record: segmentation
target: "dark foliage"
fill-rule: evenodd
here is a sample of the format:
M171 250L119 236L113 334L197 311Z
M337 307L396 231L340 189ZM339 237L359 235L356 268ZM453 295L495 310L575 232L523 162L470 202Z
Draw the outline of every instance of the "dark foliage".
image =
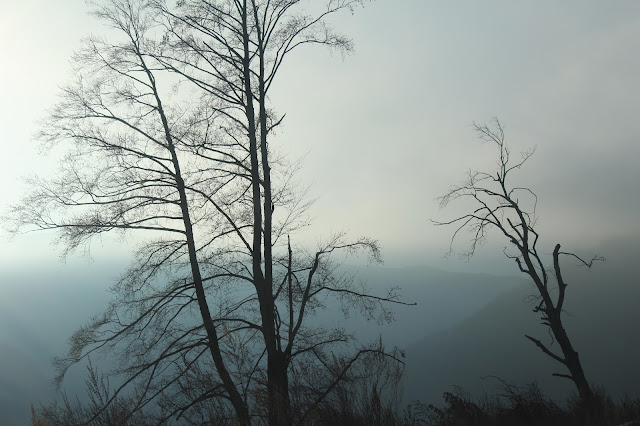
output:
M397 364L378 354L371 354L364 363L351 370L350 375L313 409L309 411L302 398L296 398L306 391L302 386L294 390L292 404L298 425L323 426L347 425L352 426L499 426L503 425L522 426L611 426L640 424L640 398L624 397L615 402L603 389L595 389L593 402L588 407L575 394L563 403L547 398L536 383L520 386L516 386L498 378L500 385L498 394L475 399L461 387L454 387L452 391L443 393L444 404L438 405L414 401L403 410L400 407L402 370ZM87 382L87 392L89 399L88 403L70 402L66 396L61 404L52 404L32 410L32 426L59 426L86 424L87 419L97 418L88 424L102 426L176 424L236 425L235 419L214 406L208 407L213 414L206 423L192 423L186 418L175 424L157 420L162 417L138 410L136 417L126 422L121 421L131 414L135 398L119 398L97 417L96 415L104 404L102 400L110 394L108 381L90 367ZM323 380L320 370L299 372L309 374L311 381ZM298 414L308 412L304 419ZM343 361L336 359L337 364Z
M626 397L616 402L602 390L594 392L594 398L588 406L583 401L575 396L570 397L565 404L561 404L546 397L535 382L525 386L516 386L499 379L501 383L501 393L496 396L475 400L461 388L455 388L453 392L443 393L444 405L438 406L415 401L405 410L404 425L451 426L497 426L501 425L534 426L542 425L549 426L614 426L640 419L640 398L633 399Z

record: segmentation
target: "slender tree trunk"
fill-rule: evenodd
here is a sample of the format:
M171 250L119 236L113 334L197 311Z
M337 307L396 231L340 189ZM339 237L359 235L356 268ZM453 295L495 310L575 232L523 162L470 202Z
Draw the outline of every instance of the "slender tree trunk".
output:
M219 338L209 310L198 261L195 242L186 193L186 187L181 172L180 165L166 115L156 88L155 81L151 73L144 64L144 59L140 56L143 65L149 77L156 99L157 107L163 126L168 149L170 153L174 169L176 186L179 194L181 212L184 225L192 276L196 292L197 300L202 319L208 339L208 346L215 366L241 425L246 426L250 425L250 419L247 405L238 390L224 362L219 344Z
M267 368L268 416L270 426L287 426L291 424L289 403L287 363L284 355L278 346L278 340L275 317L275 306L273 296L271 221L271 211L272 203L270 173L266 139L267 134L264 83L264 53L261 49L258 55L261 69L259 77L259 122L256 123L251 67L251 54L249 48L249 7L247 0L243 0L242 6L244 88L245 92L252 180L252 199L254 212L252 257L254 280L260 307L262 332L264 339L267 356ZM254 4L251 8L255 18L256 9ZM262 196L260 184L261 180L264 200ZM260 133L260 144L258 144L258 133ZM264 274L262 269L264 259Z
M580 399L584 402L590 401L593 396L593 392L589 385L583 370L578 354L574 349L563 325L559 314L555 314L550 317L550 322L553 333L559 345L564 356L565 364L570 373L571 379L574 383L578 391Z
M199 308L204 324L208 339L208 345L217 371L220 376L241 425L250 425L250 419L247 407L244 400L238 391L227 369L222 356L218 341L218 335L211 317L204 289L196 253L190 221L185 218L185 225L188 229L187 237L189 254L191 267ZM187 209L185 204L180 203L185 206L183 212ZM188 210L185 215L188 217Z
M280 344L280 337L276 321L275 302L273 298L273 278L272 227L273 203L272 195L271 176L267 138L268 134L265 83L265 46L257 7L252 0L252 7L257 30L259 70L258 77L259 124L260 130L260 146L264 199L263 203L264 225L263 233L264 245L265 289L265 306L263 320L263 326L266 330L267 342L267 382L269 405L269 422L271 426L288 426L292 424L288 381L288 362Z
M587 403L592 399L593 393L589 385L583 370L578 354L574 349L562 322L561 314L563 307L566 284L563 280L558 258L559 254L560 244L556 245L553 253L554 265L559 292L557 301L555 305L554 304L546 284L546 277L543 279L539 276L535 269L533 261L529 255L527 237L527 233L525 233L525 248L521 251L529 272L527 272L534 282L543 300L545 319L561 349L563 359L554 355L550 355L563 364L569 371L569 375L555 374L559 376L571 379L575 385L581 400ZM548 354L551 354L548 349L542 349ZM539 346L543 344L532 339Z
M569 369L571 377L576 386L582 401L588 403L593 399L593 393L586 379L578 354L574 349L563 325L561 315L564 303L565 293L567 286L563 278L559 258L561 245L557 243L554 248L553 255L554 270L558 284L558 294L557 303L550 318L553 319L553 331L562 350L565 360L565 366Z
M288 373L287 362L282 351L275 351L268 359L267 373L268 377L268 382L269 426L288 426L292 424L289 395L288 382Z

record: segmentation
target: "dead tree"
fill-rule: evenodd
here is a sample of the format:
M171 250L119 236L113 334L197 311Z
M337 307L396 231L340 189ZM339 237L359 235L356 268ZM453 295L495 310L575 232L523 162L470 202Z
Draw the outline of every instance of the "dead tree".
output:
M474 123L474 127L481 140L492 145L499 150L498 171L490 172L469 172L466 183L455 187L445 195L438 199L442 208L453 201L466 200L471 202L471 212L446 222L435 222L439 225L457 225L452 238L452 246L462 230L469 230L472 235L470 247L462 256L471 257L479 245L484 242L490 229L495 229L508 241L510 249L516 249L513 255L505 248L505 254L517 264L519 271L527 275L533 282L537 288L539 300L533 311L541 315L542 324L548 327L559 346L561 353L557 354L538 339L528 335L525 336L546 354L567 368L568 373L556 373L552 375L569 379L574 383L582 400L588 400L594 395L585 376L578 354L574 348L563 324L562 317L567 285L562 275L560 257L569 256L576 259L589 268L595 260L603 260L597 256L587 262L575 254L561 251L559 243L555 245L550 267L544 263L543 256L538 250L539 233L535 230L537 197L531 189L511 184L511 174L522 167L533 154L534 150L524 152L521 157L514 161L505 140L503 128L496 118L493 127Z

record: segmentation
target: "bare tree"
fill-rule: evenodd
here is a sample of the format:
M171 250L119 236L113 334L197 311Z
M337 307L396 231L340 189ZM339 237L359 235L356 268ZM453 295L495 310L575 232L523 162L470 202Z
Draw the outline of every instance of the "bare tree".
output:
M313 16L302 13L300 1L181 1L171 5L160 1L112 0L96 3L94 12L116 31L113 40L91 38L75 57L76 81L64 88L62 102L53 110L40 135L47 145L71 145L58 178L31 180L32 191L12 213L17 229L57 229L66 253L88 245L95 236L114 231L148 235L136 251L136 261L113 287L116 296L109 309L73 334L68 356L57 360L61 381L68 368L99 351L119 357L114 372L122 379L89 421L97 419L128 390L134 389L129 416L155 405L157 422L177 417L200 423L215 418L246 425L265 419L270 425L288 425L305 419L371 352L402 362L379 345L354 347L354 338L343 330L309 326L307 318L330 301L338 301L384 319L390 315L385 302L397 301L397 295L372 296L351 277L339 274L332 259L335 252L367 252L373 261L381 260L377 242L365 237L352 241L340 234L311 251L291 244L288 235L307 222L301 214L309 204L304 193L296 190L292 170L270 147L273 130L282 120L269 106L268 92L286 55L300 45L319 44L345 50L351 47L349 40L332 32L324 20L333 13L354 8L360 1L328 0L325 8ZM298 395L296 411L291 407L290 376L303 365L315 365L326 377L308 397Z
M218 120L219 137L237 143L246 156L243 160L246 182L247 206L251 206L250 221L247 227L240 227L230 215L226 216L243 245L246 265L250 264L248 278L254 287L259 318L256 322L263 337L267 375L268 413L270 424L291 424L288 372L303 319L312 299L324 292L338 292L352 296L364 297L366 293L324 285L314 291L314 280L318 277L326 281L330 277L318 274L322 259L337 250L366 249L376 258L378 251L376 242L365 239L350 243L338 238L309 257L307 267L293 268L291 246L287 245L288 255L287 269L282 269L274 252L280 237L288 233L291 215L283 195L287 193L278 188L273 181L271 140L273 131L283 120L269 105L269 93L284 59L296 48L306 45L322 45L343 51L351 49L351 40L333 32L326 24L326 18L340 11L349 10L360 4L361 0L328 0L315 15L306 13L298 0L275 2L269 1L246 0L212 2L184 1L175 10L161 0L155 3L161 14L166 32L165 43L154 57L164 66L193 84ZM218 163L227 161L215 146L199 143L197 148L201 154ZM300 281L297 274L306 273L298 300L294 300L294 281ZM274 211L277 203L279 212L286 212L282 223L274 222ZM278 297L284 299L284 306L278 306ZM331 336L326 342L342 340Z
M530 277L538 290L539 300L533 311L541 314L542 325L547 326L560 347L561 354L555 353L538 339L527 335L525 336L546 354L564 366L570 374L556 373L552 375L571 379L575 385L582 400L590 400L593 394L585 375L578 354L574 348L564 327L562 317L567 285L562 275L560 256L568 256L578 260L583 265L591 267L594 261L603 259L597 256L587 262L573 253L560 251L560 244L556 244L553 251L551 267L544 263L543 256L538 250L539 233L535 230L537 197L531 189L511 184L511 173L520 169L533 154L535 150L525 151L519 159L513 160L509 149L505 142L504 129L496 118L492 127L474 123L474 127L481 140L489 143L498 149L499 158L497 171L489 172L470 172L465 183L452 189L446 194L438 199L442 208L453 201L468 200L471 204L471 212L446 222L435 222L439 225L457 225L452 238L451 252L454 242L462 230L469 230L472 236L470 245L463 256L472 256L479 245L484 242L490 229L495 229L508 241L510 249L516 249L513 255L505 248L506 257L514 260L520 271Z
M121 44L91 38L84 49L76 55L76 81L63 89L63 101L56 107L40 136L50 145L72 141L74 149L65 157L60 177L49 181L32 180L34 190L14 212L21 224L60 230L60 239L67 252L81 246L97 235L114 230L151 232L155 240L138 250L139 264L124 277L116 289L120 296L108 312L81 329L73 336L69 356L57 362L63 376L69 366L100 348L121 346L123 357L134 360L135 367L122 371L130 376L123 386L146 375L147 387L157 393L169 384L152 385L158 378L158 368L194 353L199 356L208 351L228 397L241 423L249 424L248 410L222 358L218 332L213 320L197 255L202 246L196 243L195 229L203 219L199 213L194 217L191 207L204 202L197 197L203 174L212 170L183 172L182 165L199 161L176 138L182 126L188 128L176 103L168 109L158 81L158 65L145 53L155 43L148 37L153 25L148 10L140 3L115 1L95 12L125 37ZM189 269L189 280L171 282L160 286L153 280L164 268ZM188 329L174 319L193 302L199 310L198 324ZM131 340L132 336L152 329L155 333L153 342ZM114 322L121 326L114 332L100 331L101 327ZM115 307L128 306L136 313L122 316ZM143 393L136 408L145 406L152 395ZM158 350L164 342L164 350Z

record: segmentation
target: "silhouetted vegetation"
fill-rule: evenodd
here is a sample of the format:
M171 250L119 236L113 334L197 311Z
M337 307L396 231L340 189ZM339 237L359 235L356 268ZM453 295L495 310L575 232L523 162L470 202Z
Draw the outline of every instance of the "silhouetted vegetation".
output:
M390 358L380 349L365 352L356 364L351 357L333 356L329 369L344 372L340 381L334 381L331 374L311 363L304 365L291 373L291 404L293 424L316 425L392 425L398 422L397 408L401 398L400 385L403 372L402 364ZM109 380L89 363L86 384L87 401L73 400L63 395L62 400L32 409L32 426L77 426L86 424L100 426L175 424L200 425L237 425L241 423L230 409L215 399L208 399L178 418L170 418L171 404L145 407L139 407L139 390L134 390L132 395L115 394L109 384ZM267 424L269 420L265 400L268 396L264 394L255 397L265 405L255 407L251 421L255 424ZM337 383L328 390L320 385L328 381Z
M593 392L585 375L582 364L563 323L565 297L568 284L563 278L560 256L572 257L590 269L595 260L605 260L598 256L585 260L573 253L560 251L560 244L555 245L550 266L538 246L540 235L536 229L536 209L538 200L536 194L528 187L512 182L512 173L520 169L534 153L534 149L521 153L520 158L514 160L505 139L504 129L496 117L493 127L473 123L480 140L497 148L498 166L496 171L469 171L466 181L439 198L442 208L458 200L469 201L472 205L464 214L450 221L435 223L439 225L453 225L457 227L452 236L450 252L453 252L453 244L461 231L466 230L471 234L471 242L461 256L468 258L473 256L477 248L485 242L489 232L493 230L510 245L504 251L506 256L514 261L520 272L528 276L537 288L535 312L540 314L541 323L546 327L560 347L561 353L557 354L541 341L529 335L524 335L547 355L562 365L569 373L553 373L554 376L568 379L573 382L581 398L588 404Z
M625 397L615 401L601 389L596 389L590 405L585 407L580 398L573 396L561 403L546 397L536 383L518 387L498 378L493 378L501 383L499 394L475 398L459 386L443 394L443 403L438 404L415 401L402 409L400 405L400 380L402 371L378 355L374 355L366 366L352 370L348 377L312 410L299 406L296 396L301 389L292 390L292 407L296 425L328 426L344 425L355 426L615 426L630 422L640 422L640 398ZM118 398L104 411L104 400L109 394L108 382L91 367L86 389L91 400L87 403L70 402L66 396L61 404L55 403L32 410L32 426L75 426L89 423L96 426L118 426L126 424L145 426L153 424L224 425L233 426L239 424L232 414L225 412L222 406L208 401L204 408L210 414L205 423L197 422L188 416L175 423L160 421L161 417L156 414L135 409L135 398ZM253 418L258 423L266 422L266 418ZM310 378L320 379L311 373Z
M640 420L640 399L623 398L616 402L602 390L596 389L590 405L585 407L580 398L571 397L562 404L547 398L535 383L524 386L516 386L501 380L501 393L490 397L486 396L480 399L474 399L461 388L455 388L453 392L443 393L444 404L439 405L414 402L406 410L404 420L409 424L436 426L492 426L509 425L536 426L540 425L553 426L614 426L626 422Z
M326 0L321 8L294 1L183 1L105 0L93 2L93 12L111 31L108 37L90 37L73 59L75 79L63 88L61 99L42 126L39 137L46 147L62 147L66 152L57 177L31 179L31 190L11 213L15 230L56 230L65 254L86 247L102 234L115 232L142 235L129 270L113 285L114 299L104 313L95 317L72 335L68 355L55 359L59 384L69 369L99 351L116 359L112 375L120 380L110 396L101 391L89 410L77 409L76 414L93 413L88 422L96 421L124 398L134 398L127 411L116 407L117 415L131 422L140 411L162 413L158 420L210 418L208 401L212 401L216 418L232 418L247 426L257 418L266 418L271 426L290 426L296 417L306 418L350 376L350 371L374 353L403 364L394 353L377 344L365 345L339 327L312 326L307 319L330 302L384 322L391 318L386 302L400 303L394 291L376 297L351 277L336 273L335 255L363 253L373 262L381 262L379 243L369 237L350 238L340 231L311 249L295 243L296 231L310 223L305 214L311 201L295 182L296 164L290 164L278 150L272 135L285 118L270 103L271 89L287 56L302 46L320 45L343 53L351 49L351 40L331 29L327 19L337 13L353 11L363 0ZM304 384L307 377L295 373L300 369L318 369L323 372L309 388L295 395L301 414L293 411L291 390Z

